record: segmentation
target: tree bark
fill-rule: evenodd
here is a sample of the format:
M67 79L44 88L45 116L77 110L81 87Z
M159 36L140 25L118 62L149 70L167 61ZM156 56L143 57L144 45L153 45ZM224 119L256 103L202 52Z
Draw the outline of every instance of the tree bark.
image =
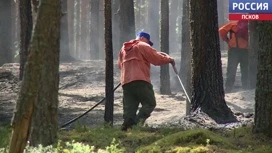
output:
M225 15L223 9L224 11L224 1L222 0L217 0L218 6L217 4L217 9L221 11L218 11L218 24L220 28L224 23L225 22L224 19ZM219 39L220 45L220 50L222 50L226 47L224 47L225 45L224 41L220 40Z
M19 46L20 40L20 25L19 2L17 1L11 1L11 5L12 9L11 13L12 19L10 20L12 20L11 24L12 28L12 34L11 39L12 39L11 43L12 43L11 47L12 55L14 55L13 59L12 57L12 62L18 62L19 64L19 60L20 56L15 56L18 55L18 51L20 50L20 44Z
M121 38L121 42L126 42L130 40L135 38L135 23L134 6L134 1L132 0L120 0L120 25L121 35L120 33Z
M105 12L104 11L105 23L105 45L106 65L106 79L105 77L106 87L105 91L106 95L105 112L104 118L106 120L104 121L110 124L112 127L113 123L113 104L114 100L113 83L113 68L114 70L113 64L112 37L112 11L111 7L112 5L111 0L105 0L104 4L104 8Z
M77 28L78 26L78 17L79 19L78 14L79 14L78 11L78 4L79 6L78 2L79 4L78 0L74 0L74 18L72 19L74 19L73 23L74 21L73 27L74 35L73 39L74 49L74 57L78 58L78 47L77 49L78 43L78 36L77 38L78 32Z
M272 115L272 42L271 44L272 38L272 22L270 21L259 21L257 31L258 36L259 34L258 44L259 42L258 57L258 66L257 81L255 97L256 102L255 107L255 116L254 121L255 125L254 126L253 131L257 133L262 133L266 135L267 136L272 137L272 130L271 132L272 124L272 119L271 121Z
M69 42L68 26L68 19L67 4L67 0L62 0L61 6L62 10L61 23L61 31L60 48L60 61L63 62L67 62L72 61L74 60L70 53Z
M161 0L161 39L160 37L161 43L161 51L165 52L165 53L169 54L169 0ZM160 93L168 95L171 94L170 83L169 65L167 63L166 65L162 65L160 71Z
M68 10L67 8L68 14L68 31L69 47L69 51L71 56L74 56L75 51L74 44L74 6L75 0L68 0L67 3Z
M176 29L178 29L177 25L178 17L178 13L179 1L175 0L172 0L171 2L169 16L170 17L169 22L169 27L170 25L169 32L169 42L170 40L169 50L172 52L178 52L179 49L178 44L180 43L178 39L178 32L177 34L178 30Z
M99 37L96 36L99 36L99 29L98 31L99 23L99 0L91 0L91 18L90 31L91 29L90 38L90 55L91 59L99 59L99 45L98 40L99 42Z
M191 95L191 86L192 88L191 79L191 67L192 55L192 51L190 41L190 32L189 13L189 0L184 0L183 3L183 7L182 26L182 37L181 41L182 39L181 45L182 43L181 52L181 58L179 75L184 85L186 91L188 95ZM186 115L189 115L190 111L190 106L191 108L188 98L186 101ZM179 86L180 89L180 87L179 83L176 83L176 86Z
M32 7L31 5L32 11L32 18L33 28L36 26L37 16L39 4L41 0L31 0L31 3Z
M250 60L249 65L249 88L252 89L256 88L257 74L258 54L258 48L259 48L258 44L259 44L258 40L259 38L257 30L257 21L250 21L249 24L249 62Z
M39 82L40 86L38 95L37 100L34 104L34 110L32 120L32 129L30 135L30 145L35 146L39 144L45 146L53 144L57 141L58 119L58 97L59 75L59 70L60 48L60 36L61 8L61 4L60 0L47 0L46 2L42 0L39 10L39 14L37 20L37 26L40 26L35 29L39 34L39 29L42 36L43 34L45 44L48 44L42 48L39 49L42 50L43 56L42 60L43 64L41 68L42 70L41 77ZM43 26L47 24L49 26Z
M0 66L1 66L5 63L12 62L12 53L11 49L12 35L11 21L12 23L11 16L11 4L10 0L1 0L0 3L0 16L1 20L0 27L0 37L5 39L0 39Z
M33 24L32 19L31 4L31 0L25 0L23 1L19 1L20 19L20 26L21 30L20 35L20 68L19 79L22 80L24 71L24 67L27 59L28 53L29 44L31 39L32 33L32 28Z
M157 2L159 1L153 0L149 0L148 7L149 7L148 12L148 21L147 26L148 24L148 29L150 32L151 40L154 42L153 47L158 50L159 48L160 50L160 44L155 42L159 42L160 40L160 24L159 22L160 18L159 14L160 10L160 3Z
M190 0L190 14L191 12L190 21L191 30L192 52L193 67L192 82L192 112L198 108L199 108L213 119L218 123L224 123L233 122L237 121L237 120L230 109L226 104L224 97L222 70L221 55L219 45L218 23L217 12L217 1L215 0L208 1Z
M86 0L82 0L81 5L81 36L80 34L81 38L81 59L85 60L89 60L90 59L89 54L90 56L90 51L88 51L87 43L88 45L89 43L88 38L90 34L89 33L89 28L88 24L89 24L88 18L88 14L87 12L88 6L90 2Z
M98 43L99 45L99 49L98 51L99 55L99 59L105 59L105 51L103 49L105 45L105 41L102 40L106 39L104 37L104 26L99 26L98 28L99 32L98 39L99 39ZM99 3L99 25L103 25L104 23L104 0L100 0Z
M114 59L117 59L118 57L119 52L121 47L122 47L123 42L120 42L120 25L119 27L120 21L120 0L113 0L112 9L113 9L112 12L113 12L112 15L112 27L113 31L112 32L114 36L113 43L113 51Z
M140 31L146 31L145 27L146 27L147 18L146 17L147 11L146 7L147 9L146 3L148 2L145 0L135 0L134 2L134 6L135 10L134 8L135 18L135 29L137 32Z
M31 144L43 144L44 146L56 142L57 138L57 127L58 87L58 74L59 50L60 28L60 17L61 13L60 8L60 0L49 0L45 1L42 1L39 9L39 13L37 17L37 21L32 40L30 46L28 59L26 63L22 86L20 91L12 124L12 134L9 153L22 153L26 145L30 132L32 133L31 140L35 140L37 142L31 141ZM33 122L33 128L31 131L31 124Z
M81 0L76 0L75 3L75 19L74 17L75 21L74 20L75 24L74 27L75 37L74 35L75 39L75 56L80 59L81 53L81 35L80 37L81 33Z

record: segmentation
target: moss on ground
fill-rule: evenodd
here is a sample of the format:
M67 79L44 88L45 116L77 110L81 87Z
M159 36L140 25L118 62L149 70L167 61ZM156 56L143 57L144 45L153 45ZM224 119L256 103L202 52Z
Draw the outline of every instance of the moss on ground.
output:
M261 134L252 134L252 127L243 127L229 131L201 129L186 130L169 128L163 128L157 129L137 127L126 132L122 132L119 128L101 127L95 128L79 127L75 128L77 129L66 131L60 131L59 136L61 142L72 142L70 141L81 142L93 146L97 149L104 148L111 145L114 138L118 144L118 147L125 148L125 152L150 153L215 153L261 153L272 152L272 140ZM0 148L8 147L9 137L11 132L10 127L4 126L0 127Z
M107 128L87 129L84 131L76 130L65 132L61 132L61 139L67 141L71 140L82 141L95 146L99 148L103 147L108 146L114 137L118 141L121 147L125 147L127 152L150 153L158 153L162 152L175 153L207 153L211 152L230 153L247 153L272 152L272 146L271 140L263 135L257 134L252 134L252 127L245 127L236 129L229 131L213 131L206 129L195 129L191 130L173 129L163 128L159 129L143 128L137 127L127 132L123 132L116 128Z

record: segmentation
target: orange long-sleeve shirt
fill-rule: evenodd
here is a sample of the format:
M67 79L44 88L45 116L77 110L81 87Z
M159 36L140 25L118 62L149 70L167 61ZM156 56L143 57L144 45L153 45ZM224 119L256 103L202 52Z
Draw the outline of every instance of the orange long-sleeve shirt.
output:
M165 55L163 55L158 52L148 44L144 42L137 40L131 40L131 41L124 43L119 53L118 62L118 66L121 71L121 77L120 75L121 84L123 85L132 82L132 81L141 80L151 83L150 74L150 64L157 65L161 65L165 64L170 63L171 60L169 56Z
M235 32L236 34L237 30L237 27L238 21L231 21L219 28L219 34L223 41L227 41L228 40L229 49L230 48L248 48L248 41L245 39L241 37L236 38ZM229 38L228 36L229 33Z

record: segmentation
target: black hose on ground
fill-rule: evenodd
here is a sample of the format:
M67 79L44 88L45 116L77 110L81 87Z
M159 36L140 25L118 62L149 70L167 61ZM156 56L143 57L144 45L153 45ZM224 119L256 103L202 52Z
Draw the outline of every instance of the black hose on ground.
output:
M97 103L91 108L79 116L67 122L60 127L63 128L70 124L74 122L85 115L89 112L91 111L100 104L107 98L105 97ZM114 88L113 92L122 84L120 83Z

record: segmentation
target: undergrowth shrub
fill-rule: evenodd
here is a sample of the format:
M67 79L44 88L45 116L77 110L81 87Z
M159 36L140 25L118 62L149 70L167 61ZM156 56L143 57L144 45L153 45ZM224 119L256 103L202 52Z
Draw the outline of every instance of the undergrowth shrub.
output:
M73 141L71 142L66 142L64 147L61 146L59 142L57 149L59 152L68 153L90 153L94 151L94 146L89 146L89 145L78 142Z
M24 153L96 153L125 153L125 149L120 147L119 148L119 143L114 139L113 139L110 145L105 148L106 149L98 148L96 151L94 146L90 146L90 145L79 142L72 141L70 142L64 142L66 143L59 142L56 147L52 146L53 145L47 146L38 145L37 147L27 146L26 147ZM8 149L2 148L0 148L0 153L8 153Z
M0 148L0 153L8 153L8 149L4 148Z

